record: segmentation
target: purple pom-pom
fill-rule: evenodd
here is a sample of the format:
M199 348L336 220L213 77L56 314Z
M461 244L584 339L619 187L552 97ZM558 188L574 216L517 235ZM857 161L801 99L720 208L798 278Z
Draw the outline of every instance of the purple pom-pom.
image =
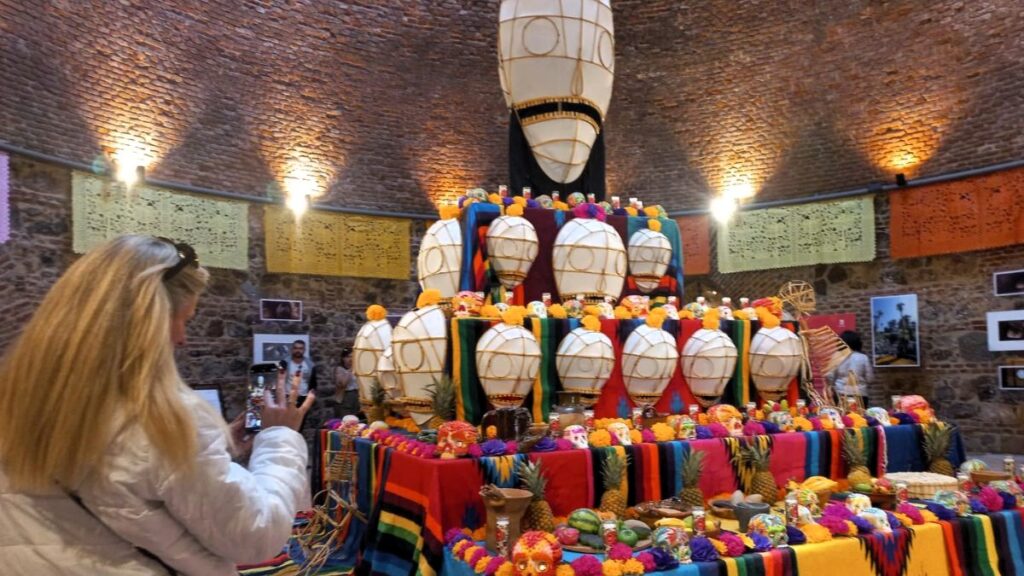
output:
M710 439L714 437L711 431L708 426L697 425L695 428L696 436L697 439Z
M902 524L898 518L892 513L886 510L886 513L890 526L894 529L898 528L902 526Z
M1003 504L1001 509L1007 510L1011 510L1016 508L1016 500L1015 496L1007 492L998 492Z
M806 536L800 529L792 525L786 525L787 539L789 545L798 545L806 543Z
M843 520L849 519L855 514L841 502L831 501L825 505L826 506L823 512L823 516L830 516L839 518Z
M762 421L762 426L764 427L766 434L779 434L781 431L780 427L774 423L769 421Z
M928 501L926 504L926 508L936 516L939 520L950 520L955 519L957 515L956 512L934 501Z
M690 545L692 553L692 560L696 562L711 562L716 561L720 558L717 550L707 537L697 536L690 541Z
M558 449L557 442L553 438L549 437L544 437L533 446L533 452L549 452L554 451Z
M332 430L336 430L341 427L342 422L341 419L329 419L324 425L325 428Z
M460 209L463 208L464 204L468 197L464 195L460 197L459 196L457 204Z
M973 496L970 500L970 505L973 513L980 514L989 512L989 510L982 501L978 498L973 498Z
M853 515L849 519L857 528L859 534L866 534L871 533L874 529L873 525L868 521L866 519L859 516Z
M766 433L763 425L758 422L754 420L748 420L743 428L743 432L745 436L752 436L763 435Z
M728 429L721 423L716 422L710 424L708 428L714 438L726 438L730 436Z
M531 198L527 200L526 207L529 208L535 209L537 208L541 208L541 205L535 200Z
M613 215L618 216L628 216L628 213L625 208L619 208L613 209Z
M768 537L758 532L752 532L748 534L754 544L754 551L761 552L765 552L772 549L772 542Z
M866 421L868 425L868 426L873 427L881 426L882 424L875 418L871 416L866 416Z
M661 548L653 548L649 551L655 562L657 571L667 571L677 568L679 565L678 559L668 551ZM575 574L579 574L578 570Z
M513 197L509 196L507 196L502 198L502 202L504 206L509 206L513 204L514 202Z
M914 425L916 422L914 418L911 415L904 412L897 412L891 415L898 419L900 425Z
M497 439L493 439L487 441L480 445L481 454L484 456L501 456L506 454L507 446L504 440Z

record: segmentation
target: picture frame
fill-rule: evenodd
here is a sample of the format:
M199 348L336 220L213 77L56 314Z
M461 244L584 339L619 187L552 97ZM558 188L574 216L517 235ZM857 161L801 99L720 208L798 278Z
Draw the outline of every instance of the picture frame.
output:
M1024 295L1024 269L1018 269L993 273L993 292L995 296L1005 296Z
M986 316L987 324L988 347L989 351L1024 351L1024 310L1006 311L988 312Z
M223 391L219 385L198 385L192 387L193 391L207 402L223 417L227 419L226 409L223 398Z
M268 362L275 362L289 359L292 344L299 339L306 343L306 355L311 357L310 339L308 334L270 334L262 333L253 335L253 363Z
M899 295L871 297L871 306L872 361L875 367L896 367L901 368L920 367L919 319L917 294L903 294Z
M1024 365L1006 365L998 367L999 388L1005 390L1024 390Z
M274 299L260 299L260 317L261 321L295 322L301 322L303 317L303 305L302 301L296 300Z

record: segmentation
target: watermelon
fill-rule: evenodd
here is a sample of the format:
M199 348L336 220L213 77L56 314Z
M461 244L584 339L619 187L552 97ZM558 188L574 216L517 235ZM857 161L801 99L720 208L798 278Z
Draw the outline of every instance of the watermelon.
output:
M637 533L629 528L623 528L617 532L618 541L631 547L635 546L639 539Z
M623 526L632 530L637 534L639 540L649 539L651 535L651 528L643 522L638 520L626 520L623 524Z
M574 511L570 514L567 521L570 527L574 528L585 534L599 534L601 529L601 520L597 513L590 509L581 508Z
M590 548L601 551L605 550L605 544L603 540L600 536L593 534L581 533L579 539L579 543Z

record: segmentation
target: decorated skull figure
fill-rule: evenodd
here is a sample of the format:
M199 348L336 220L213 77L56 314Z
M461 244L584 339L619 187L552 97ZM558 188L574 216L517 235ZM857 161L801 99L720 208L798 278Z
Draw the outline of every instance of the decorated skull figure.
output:
M821 409L819 412L819 416L827 416L831 421L836 429L841 429L845 428L842 417L842 414L835 408L826 407Z
M453 459L466 455L472 445L477 444L478 432L477 427L462 421L451 421L440 425L438 429L437 444L441 459Z
M607 428L607 431L618 440L619 444L624 446L628 446L632 444L629 428L623 423L619 422L611 423Z
M802 526L815 523L811 510L807 506L799 505L798 510L797 525Z
M809 512L814 515L820 514L820 510L819 501L817 493L813 490L805 488L801 488L794 491L794 492L800 506L809 509Z
M656 528L652 534L652 545L670 554L683 563L689 563L691 559L691 552L687 544L689 539L687 533L681 528L673 526L661 526Z
M848 496L845 502L846 507L852 512L859 515L862 512L872 507L870 497L864 494L853 493Z
M547 317L547 309L544 304L540 301L533 301L528 304L527 309L529 316L543 319Z
M869 522L875 530L885 534L891 533L892 531L886 512L877 508L870 508L870 507L858 513L859 517Z
M563 432L563 437L571 442L576 449L586 449L589 447L588 442L588 436L586 428L580 425L569 425Z
M677 307L673 304L665 304L660 307L666 314L667 319L675 320L679 320L679 313Z
M599 314L601 318L607 318L609 319L614 318L614 309L613 305L609 302L605 301L598 304Z
M366 425L360 422L358 417L354 415L347 415L342 418L340 429L342 433L351 436L358 436Z
M562 547L554 535L550 533L538 531L530 531L523 534L516 542L512 551L513 574L517 576L544 576L555 573L557 566L562 561Z
M712 423L717 422L722 424L729 432L731 437L739 437L743 435L743 429L742 416L738 409L733 406L726 404L718 404L709 408L707 412L709 419Z
M885 409L880 407L871 407L866 410L866 415L875 419L883 426L890 426L891 424L889 415Z
M931 499L943 506L954 511L960 516L968 516L971 512L971 508L968 496L963 491L942 490L938 490Z
M781 409L777 410L773 409L767 413L766 417L768 421L778 426L781 430L785 431L792 430L794 425L792 415L786 410Z
M454 316L459 317L467 317L479 315L480 309L483 305L484 299L481 293L470 291L461 291L452 298L452 308Z

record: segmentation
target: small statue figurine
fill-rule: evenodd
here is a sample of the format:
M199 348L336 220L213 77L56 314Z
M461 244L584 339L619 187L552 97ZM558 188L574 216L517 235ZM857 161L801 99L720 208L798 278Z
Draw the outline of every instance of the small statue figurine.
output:
M472 445L477 443L479 433L476 427L468 423L460 421L448 421L438 427L437 444L441 459L454 459L466 455Z
M589 444L587 431L585 427L580 425L569 425L563 432L562 437L570 441L576 449L585 449L589 448Z

